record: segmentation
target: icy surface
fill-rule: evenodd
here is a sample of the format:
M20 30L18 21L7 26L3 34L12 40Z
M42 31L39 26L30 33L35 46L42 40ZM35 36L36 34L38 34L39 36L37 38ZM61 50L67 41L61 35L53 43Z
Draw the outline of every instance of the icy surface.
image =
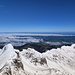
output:
M6 45L2 48L4 49L0 49L0 75L75 75L75 44L74 44L71 46L62 46L61 48L53 49L43 53L40 53L35 50L30 48L26 49L22 49L24 50L20 52L19 50L14 49L12 45L10 44Z

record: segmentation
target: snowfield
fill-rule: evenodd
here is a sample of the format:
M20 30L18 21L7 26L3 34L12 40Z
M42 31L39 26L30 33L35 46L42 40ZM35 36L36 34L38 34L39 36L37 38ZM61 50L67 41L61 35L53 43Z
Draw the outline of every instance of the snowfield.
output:
M35 50L30 48L26 49L22 49L24 50L20 52L19 50L14 49L12 45L10 44L6 45L2 48L4 49L0 49L0 75L75 75L75 44L74 44L70 46L63 46L60 48L48 50L47 52L41 53L40 53Z

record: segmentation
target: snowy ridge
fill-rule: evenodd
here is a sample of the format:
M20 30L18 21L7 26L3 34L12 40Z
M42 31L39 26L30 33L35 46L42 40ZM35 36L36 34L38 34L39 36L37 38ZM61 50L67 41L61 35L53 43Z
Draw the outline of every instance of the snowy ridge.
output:
M5 63L13 57L15 56L15 52L13 46L10 44L6 45L5 45L1 51L0 49L0 70L5 64ZM11 51L10 52L10 50L11 50Z
M60 48L50 50L46 51L48 52L40 53L35 50L30 48L26 49L22 49L24 50L20 52L19 50L14 49L12 45L10 44L6 45L2 48L4 49L0 49L0 75L75 75L75 44L74 44L70 46L63 46Z

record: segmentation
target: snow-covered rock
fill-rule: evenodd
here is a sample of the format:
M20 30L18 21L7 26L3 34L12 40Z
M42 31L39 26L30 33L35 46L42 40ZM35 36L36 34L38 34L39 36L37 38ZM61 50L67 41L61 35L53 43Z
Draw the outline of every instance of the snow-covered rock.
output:
M12 58L14 58L15 54L15 51L12 45L10 44L6 45L3 47L4 48L0 50L0 70L7 62L8 61Z
M22 49L24 50L20 52L19 50L14 49L12 45L10 44L6 45L2 48L4 49L0 49L0 75L75 75L75 44L74 44L71 46L62 46L61 48L53 49L47 51L43 53L40 53L35 50L30 48L26 49Z

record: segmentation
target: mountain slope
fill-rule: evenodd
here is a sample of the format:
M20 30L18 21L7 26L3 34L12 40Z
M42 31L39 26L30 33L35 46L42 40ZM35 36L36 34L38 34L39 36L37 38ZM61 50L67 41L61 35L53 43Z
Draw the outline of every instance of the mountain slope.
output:
M4 49L0 49L0 75L75 75L75 47L74 43L72 46L62 46L61 48L53 49L52 49L49 51L42 53L37 52L35 49L27 48L29 49L22 49L24 50L20 52L19 50L14 49L12 45L10 44L6 45L2 48Z

